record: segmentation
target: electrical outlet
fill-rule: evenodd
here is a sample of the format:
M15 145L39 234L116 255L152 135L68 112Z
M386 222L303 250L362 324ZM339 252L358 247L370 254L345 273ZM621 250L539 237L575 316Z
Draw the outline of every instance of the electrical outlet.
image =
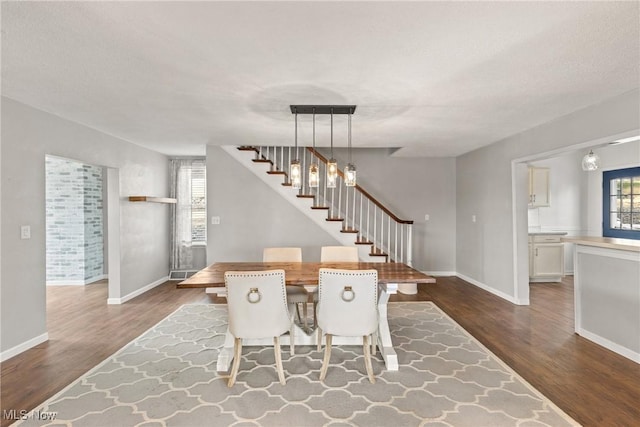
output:
M214 225L219 225L220 223L220 217L218 216L212 216L211 219L211 224Z
M21 239L30 239L31 237L31 231L30 226L26 225L22 226L21 227Z
M471 217L473 223L477 222L476 221L476 215L472 215L472 219Z
M430 216L429 214L425 214L424 219L425 221L429 221L430 220Z

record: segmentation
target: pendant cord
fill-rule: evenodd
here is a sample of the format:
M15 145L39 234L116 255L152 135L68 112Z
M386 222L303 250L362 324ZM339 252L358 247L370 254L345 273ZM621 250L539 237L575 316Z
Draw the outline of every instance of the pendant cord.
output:
M315 108L313 108L313 153L315 157L315 138L316 140L315 133Z
M333 155L333 108L331 108L331 145L331 158L332 160L334 156Z
M295 152L296 160L298 157L298 131L298 114L296 109L295 114Z
M351 164L351 153L352 149L351 142L351 113L349 113L348 118L348 163Z

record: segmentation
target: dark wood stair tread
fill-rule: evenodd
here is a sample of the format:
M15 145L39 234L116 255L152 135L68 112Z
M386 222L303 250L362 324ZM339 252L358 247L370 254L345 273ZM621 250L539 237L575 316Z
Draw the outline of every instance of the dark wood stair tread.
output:
M373 245L373 242L360 240L355 242L356 245Z
M345 233L357 233L360 231L355 229L350 228L346 228L345 230L344 228L340 230L340 232Z
M277 170L273 171L271 170L266 172L268 173L266 174L282 175L286 175L286 172Z
M314 195L306 194L300 194L296 195L296 197L301 198L315 198L315 196Z
M329 210L330 208L326 206L312 206L311 209L318 210Z
M342 218L327 218L326 221L328 221L341 222L345 220Z

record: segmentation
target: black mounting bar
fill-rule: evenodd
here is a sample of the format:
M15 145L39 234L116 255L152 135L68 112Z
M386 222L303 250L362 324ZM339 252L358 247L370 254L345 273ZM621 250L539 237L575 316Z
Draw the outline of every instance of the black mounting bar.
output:
M315 108L315 114L331 114L333 109L333 114L354 114L356 109L356 105L290 105L291 110L292 114L298 113L299 114L313 114Z

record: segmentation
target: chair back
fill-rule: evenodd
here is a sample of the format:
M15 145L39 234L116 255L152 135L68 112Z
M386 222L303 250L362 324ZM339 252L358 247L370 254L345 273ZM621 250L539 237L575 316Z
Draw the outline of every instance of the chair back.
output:
M321 248L321 262L359 262L358 249L354 246L325 246Z
M376 332L378 324L377 293L378 279L377 270L349 270L321 268L319 274L319 299L317 311L318 325L324 333L342 336L365 336Z
M279 336L288 331L291 323L287 303L285 283L285 271L279 268L278 270L256 271L229 271L224 273L227 296L229 323L229 330L235 338L259 338Z
M265 248L263 251L263 262L302 262L302 249L298 247L273 247L271 248Z

